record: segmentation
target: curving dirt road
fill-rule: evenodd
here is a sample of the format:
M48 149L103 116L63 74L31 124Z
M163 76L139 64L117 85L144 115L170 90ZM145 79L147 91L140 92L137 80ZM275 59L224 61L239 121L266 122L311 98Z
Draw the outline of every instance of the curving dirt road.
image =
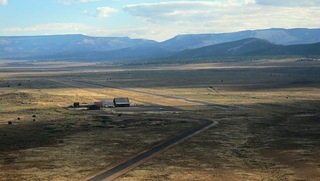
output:
M135 168L144 163L150 159L172 147L197 134L219 123L216 121L196 119L194 117L191 121L196 121L202 123L194 127L187 130L179 135L175 136L170 139L143 152L118 164L108 168L84 179L86 181L93 181L112 180L118 177ZM123 90L140 93L167 98L182 100L190 102L205 104L212 106L216 106L222 109L236 109L239 107L224 105L217 105L207 102L184 98L176 96L165 95L136 90L131 89L127 88L122 88L104 85L92 82L85 81L79 80L71 80L75 82L103 87L110 88L117 90ZM92 89L87 91L93 91ZM190 119L189 117L185 119Z

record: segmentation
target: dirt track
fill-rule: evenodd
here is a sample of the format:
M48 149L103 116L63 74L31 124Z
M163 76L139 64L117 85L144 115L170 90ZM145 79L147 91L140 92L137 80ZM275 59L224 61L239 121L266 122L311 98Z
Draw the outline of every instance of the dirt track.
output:
M144 163L150 159L172 147L197 134L209 128L218 124L217 120L214 122L210 120L202 120L187 118L191 121L196 121L200 123L199 125L192 128L182 133L167 140L162 143L151 148L137 155L122 162L97 173L84 179L84 180L93 181L108 180L112 180L122 175ZM216 105L208 102L189 99L176 96L165 95L136 90L125 88L120 88L112 86L108 86L96 83L86 81L78 80L72 80L72 82L75 82L90 85L109 88L117 90L123 90L131 92L135 92L150 95L159 97L169 99L181 100L189 102L203 104L207 105L208 104L213 107L221 109L239 109L235 106L221 105ZM70 83L61 83L66 85L70 86ZM89 89L86 91L95 91Z
M121 88L113 86L109 86L91 82L80 80L72 80L79 83L83 83L85 84L98 86L102 87L109 88L117 90L124 90L132 92L140 93L149 95L156 96L169 99L182 100L188 102L200 104L211 106L220 109L242 109L242 107L230 105L212 104L214 103L210 102L197 100L186 98L180 97L178 96L166 95L155 93L138 90L136 90L128 88Z
M100 172L92 177L86 179L84 180L93 181L108 180L112 180L139 166L153 157L176 145L193 136L213 126L218 124L218 122L214 122L209 120L202 120L203 123L186 131L181 134L170 139L158 145L153 147L150 149L139 154L134 157L127 160L112 167Z

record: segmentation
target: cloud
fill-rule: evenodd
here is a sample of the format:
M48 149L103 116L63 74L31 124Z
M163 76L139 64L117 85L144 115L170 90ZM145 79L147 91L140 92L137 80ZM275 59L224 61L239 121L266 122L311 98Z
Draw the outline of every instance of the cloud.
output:
M98 7L97 10L97 16L100 17L107 17L112 13L116 12L119 10L109 7Z
M127 12L139 20L144 27L143 31L149 31L148 38L161 39L167 37L185 33L212 33L238 31L250 29L281 28L295 28L302 27L315 28L320 27L320 22L318 19L320 16L320 7L316 6L319 1L286 1L287 5L277 0L234 0L206 1L169 1L157 3L131 4L124 7L123 10ZM163 34L162 30L166 30Z
M0 5L7 5L8 4L8 0L0 0Z
M277 0L255 0L257 4L262 5L271 6L275 6L292 7L299 7L303 6L305 7L320 6L320 0L292 0L288 1L282 0L283 1Z
M60 2L64 4L69 5L73 3L81 3L96 2L101 0L57 0Z
M55 23L35 25L33 26L6 28L0 27L0 34L12 35L59 34L86 34L104 36L128 36L136 38L147 38L162 41L180 34L217 33L226 32L231 32L252 29L281 28L320 28L320 0L306 0L304 1L298 0L209 0L153 0L154 3L135 3L140 1L131 1L131 4L122 7L123 13L118 10L104 5L90 4L94 6L86 6L89 11L83 11L86 15L94 17L109 17L110 13L114 13L115 18L120 17L118 22L115 26L113 21L102 23L92 23L97 26L73 23ZM84 3L99 1L107 3L111 1L118 2L123 0L54 0L65 4ZM0 6L7 4L9 0L0 0ZM81 17L77 21L81 21Z
M109 7L97 7L95 12L91 12L87 10L84 11L84 14L91 17L109 17L111 13L119 12L117 11L119 10Z
M157 22L159 21L168 20L170 21L175 19L178 20L186 20L195 18L206 17L211 18L215 16L219 16L220 13L226 13L228 14L241 11L240 7L244 5L249 5L255 2L252 0L245 0L241 1L237 0L229 0L225 2L217 1L212 2L204 1L187 1L165 2L156 3L134 4L128 5L123 8L124 11L126 11L135 16L143 17L148 19L148 20Z
M52 23L50 24L43 24L27 27L16 27L10 28L0 29L0 33L2 31L4 32L16 34L18 33L27 34L44 34L41 32L46 32L46 34L62 34L60 33L66 34L71 33L75 33L79 32L80 33L90 28L83 24L73 23Z

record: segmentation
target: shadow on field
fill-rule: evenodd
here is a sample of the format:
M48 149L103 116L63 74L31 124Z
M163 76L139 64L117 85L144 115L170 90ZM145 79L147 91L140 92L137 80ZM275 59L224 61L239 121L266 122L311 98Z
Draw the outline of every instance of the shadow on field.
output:
M182 109L175 108L171 110L177 111L190 110L188 114L195 116L200 115L204 112L210 112L219 119L224 118L218 116L227 114L231 117L235 116L246 117L250 118L252 112L257 111L260 115L259 122L253 122L249 127L251 131L258 131L257 134L268 131L273 138L280 138L278 139L273 139L281 145L289 144L288 140L284 140L280 137L285 137L289 139L296 140L303 139L317 141L320 136L320 121L320 101L316 100L307 100L305 101L299 101L292 104L264 104L242 105L241 106L254 108L249 110L247 109L242 110L236 109L220 109L213 106L197 106L181 107ZM149 120L141 118L140 122L134 119L130 120L125 119L121 121L113 121L111 117L105 116L104 117L93 115L90 120L58 121L60 120L46 121L26 122L22 124L7 125L7 124L0 125L0 151L9 151L44 146L60 143L64 137L81 132L92 131L95 129L105 129L135 127L152 125L161 127L164 123L153 123ZM121 112L136 112L142 114L146 111L153 111L155 107L144 107L144 108L130 107L132 108L116 109ZM170 110L170 107L165 107L166 109L160 111L159 117L163 117L161 113ZM180 114L172 116L180 117ZM267 140L267 137L262 138ZM258 140L262 140L260 137Z
M123 67L117 71L108 70L108 72L92 72L88 71L80 72L62 72L58 74L51 74L51 72L41 72L41 78L31 74L29 76L27 72L24 76L16 75L10 80L0 81L0 86L5 87L9 85L21 89L27 88L40 89L45 89L74 88L64 84L57 84L47 79L59 81L85 80L107 86L113 86L125 88L159 88L164 87L168 88L191 87L205 87L209 86L218 87L235 90L257 90L270 89L304 87L309 87L319 86L320 80L320 67L314 66L316 67L275 67L253 68L233 68L213 69L179 70L131 70L132 67ZM85 84L87 85L80 85L84 88L96 88L96 86ZM17 86L20 82L21 86Z

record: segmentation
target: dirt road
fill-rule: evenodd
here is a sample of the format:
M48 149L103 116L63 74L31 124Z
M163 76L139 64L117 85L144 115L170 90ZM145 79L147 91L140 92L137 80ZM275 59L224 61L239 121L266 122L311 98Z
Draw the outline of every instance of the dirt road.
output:
M125 161L105 170L89 178L84 179L88 181L93 181L112 180L122 175L140 165L147 161L153 157L176 145L189 138L217 124L218 124L218 122L214 122L210 120L202 120L203 123L188 130L179 135L172 138L137 155Z
M111 88L117 90L125 90L127 91L139 93L146 94L159 97L172 99L181 100L188 102L201 104L210 106L221 109L243 109L243 108L238 106L228 105L215 104L211 102L197 100L186 98L180 97L178 96L166 95L155 93L138 90L127 88L121 88L113 86L105 85L93 82L90 82L82 80L72 80L72 81L89 85L99 86L100 87Z
M218 122L214 122L210 120L204 120L192 119L189 121L196 121L200 123L200 124L184 132L179 135L175 136L170 139L143 152L118 164L108 168L83 180L89 181L112 180L116 178L137 167L150 159L172 147L193 136L219 123ZM176 96L165 95L136 90L126 88L122 88L111 86L104 85L93 82L91 82L80 80L73 80L71 81L83 84L92 85L96 86L109 88L117 90L123 90L156 96L164 98L174 99L179 100L183 100L188 102L204 104L209 104L212 106L217 106L222 109L238 109L234 106L220 105L215 105L211 103L207 102L178 97ZM91 89L87 91L92 91Z

